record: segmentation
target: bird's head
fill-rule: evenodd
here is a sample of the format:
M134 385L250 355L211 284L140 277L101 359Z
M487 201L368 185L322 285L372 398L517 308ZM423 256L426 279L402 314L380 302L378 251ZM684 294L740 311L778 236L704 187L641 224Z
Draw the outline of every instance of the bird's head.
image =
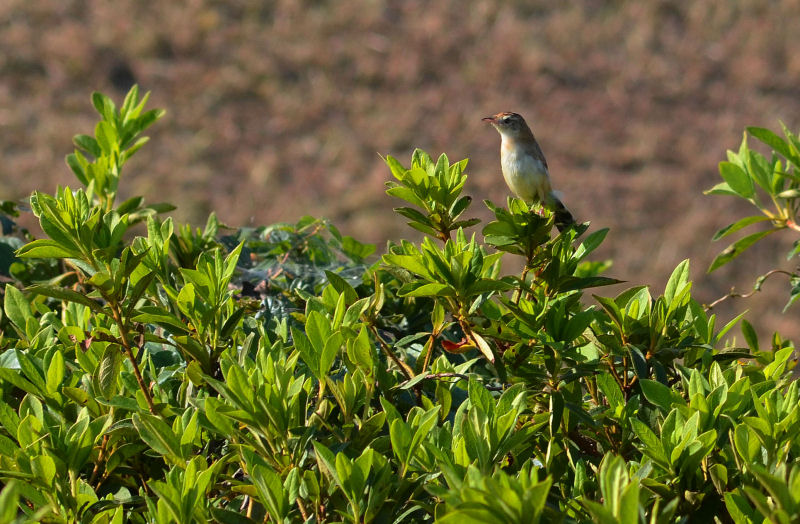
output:
M502 112L490 117L486 117L482 119L496 128L501 135L512 137L516 137L522 134L529 134L530 130L522 116L516 113L510 112Z

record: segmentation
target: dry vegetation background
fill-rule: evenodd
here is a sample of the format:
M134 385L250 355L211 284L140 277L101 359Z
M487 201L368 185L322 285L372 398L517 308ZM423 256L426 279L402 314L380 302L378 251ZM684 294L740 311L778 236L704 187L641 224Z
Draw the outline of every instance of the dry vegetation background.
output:
M0 10L0 199L24 199L34 188L52 192L57 184L75 184L63 161L74 133L91 131L95 118L88 96L100 89L119 100L133 80L152 92L152 105L169 110L124 176L123 192L178 204L177 219L201 225L211 210L233 227L295 220L305 214L329 217L346 234L377 243L410 235L382 187L389 174L377 154L390 154L407 162L414 147L471 160L468 190L481 217L488 218L480 200L504 201L507 192L499 172L499 137L480 118L506 109L522 113L530 122L548 158L553 178L576 217L612 229L602 253L616 262L610 274L634 283L650 283L659 292L672 269L682 258L692 258L696 297L708 303L734 286L746 292L756 276L776 266L787 267L784 255L794 239L790 232L708 277L703 272L722 245L710 244L712 232L750 211L731 198L703 196L702 191L719 181L716 167L728 148L737 148L747 124L777 129L780 118L793 130L800 129L800 53L789 46L800 25L799 0L591 1L322 1L278 0L270 2L191 0L180 2L2 0ZM788 295L787 282L775 280L754 298L727 302L722 315L746 308L763 339L774 329L798 337L797 309L779 314Z

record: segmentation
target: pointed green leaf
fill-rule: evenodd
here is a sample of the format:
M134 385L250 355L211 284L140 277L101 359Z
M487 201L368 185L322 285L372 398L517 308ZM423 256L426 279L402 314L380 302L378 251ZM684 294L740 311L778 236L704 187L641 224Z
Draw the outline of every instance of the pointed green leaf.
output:
M88 307L97 313L103 312L103 308L101 304L94 300L74 290L64 287L43 284L29 287L27 291L33 294L38 294L47 296L68 302L74 302Z
M749 134L762 142L786 158L792 158L792 153L791 149L784 139L768 129L757 127L747 127L746 129Z
M724 161L719 163L719 171L721 176L728 184L730 188L743 198L751 198L754 193L753 181L741 167L731 162Z
M3 307L6 316L24 333L28 319L33 317L29 302L21 291L8 282L5 287L5 291Z
M764 215L758 215L756 216L751 216L743 218L734 223L727 226L717 231L712 238L713 242L725 237L747 226L752 224L770 220L770 218Z
M646 379L640 379L640 386L645 397L648 401L664 410L664 412L669 412L672 404L672 396L669 388L657 381Z
M104 350L97 368L97 379L96 384L101 394L108 400L114 397L117 392L117 381L120 374L123 357L120 347L115 344L109 344Z
M149 414L148 413L133 413L131 420L143 441L149 445L152 449L160 454L168 457L175 461L180 461L184 459L180 446L179 440L172 430L164 421L157 417Z
M759 240L779 229L770 229L768 230L751 234L737 241L730 245L717 256L712 262L707 272L709 273L724 265L737 257Z
M63 354L61 350L55 350L51 359L46 372L46 388L49 393L54 393L58 390L58 386L63 382L65 371L65 362Z

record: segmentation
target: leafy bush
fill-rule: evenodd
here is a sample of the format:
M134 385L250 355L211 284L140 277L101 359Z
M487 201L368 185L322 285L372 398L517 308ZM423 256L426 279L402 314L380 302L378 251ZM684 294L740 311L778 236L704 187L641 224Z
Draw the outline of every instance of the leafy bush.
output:
M553 216L513 198L503 207L485 202L496 218L478 234L464 232L479 220L464 217L472 201L463 194L466 163L415 151L409 168L390 156L386 160L394 179L387 192L411 205L396 210L427 236L421 243L392 243L378 263L365 262L375 249L342 234L327 222L307 217L298 222L221 234L214 215L202 232L159 217L170 205L145 206L141 197L115 203L122 167L145 139L140 134L163 113L146 111L135 87L119 109L103 94L92 95L102 119L93 136L77 135L77 151L66 159L83 187L31 196L31 206L48 238L5 241L17 251L8 261L0 327L0 521L5 522L398 522L682 522L692 520L793 522L800 518L800 389L790 379L792 346L776 335L769 351L731 346L724 337L740 318L720 327L691 296L688 260L678 265L659 297L642 285L586 303L584 290L620 282L601 275L609 263L587 260L608 233L580 225L552 237ZM502 256L520 257L521 275L502 275ZM146 224L146 235L129 238L137 221Z

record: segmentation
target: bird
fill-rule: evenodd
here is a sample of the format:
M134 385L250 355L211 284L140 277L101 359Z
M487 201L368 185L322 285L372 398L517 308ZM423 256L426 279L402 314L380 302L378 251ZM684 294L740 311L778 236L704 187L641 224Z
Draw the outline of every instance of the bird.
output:
M552 189L547 163L543 153L530 128L522 116L513 112L503 112L481 119L491 124L501 135L501 166L504 179L513 193L528 203L539 203L554 213L554 222L560 233L575 224L574 218Z

